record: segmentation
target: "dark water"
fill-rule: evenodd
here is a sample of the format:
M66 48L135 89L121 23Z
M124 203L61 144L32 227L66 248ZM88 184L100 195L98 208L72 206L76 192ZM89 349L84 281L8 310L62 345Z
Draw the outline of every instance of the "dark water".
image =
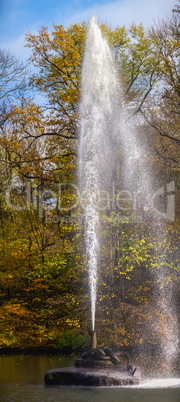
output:
M150 381L144 378L140 386L123 388L122 387L106 388L71 387L45 386L43 379L46 370L53 368L69 366L74 363L74 356L69 357L55 356L0 356L0 401L7 402L20 402L24 401L53 402L59 401L64 402L148 402L180 402L180 379L176 378L171 378L163 380L158 380L157 377Z

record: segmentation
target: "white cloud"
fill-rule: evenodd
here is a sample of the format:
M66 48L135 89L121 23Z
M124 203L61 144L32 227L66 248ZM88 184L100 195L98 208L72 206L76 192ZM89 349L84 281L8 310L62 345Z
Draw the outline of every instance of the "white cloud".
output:
M165 17L170 16L172 10L174 6L174 0L116 0L118 1L111 2L104 4L94 6L82 11L75 14L68 18L67 17L66 25L73 23L85 21L89 21L91 17L95 14L99 22L106 22L112 26L123 25L129 26L133 22L139 24L141 21L145 27L146 27L152 24L156 21L163 19Z

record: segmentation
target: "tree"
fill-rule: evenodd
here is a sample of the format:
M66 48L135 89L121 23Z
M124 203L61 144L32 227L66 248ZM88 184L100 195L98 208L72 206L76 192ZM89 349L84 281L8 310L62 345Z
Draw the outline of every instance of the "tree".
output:
M151 28L149 34L150 39L154 45L156 54L158 54L160 61L159 67L161 75L159 90L155 94L155 98L157 95L157 101L154 108L152 104L147 119L150 125L156 129L162 138L163 137L172 140L176 145L180 145L179 132L179 100L180 96L179 77L178 58L179 60L179 46L178 41L180 32L179 31L179 16L173 13L171 19L165 20L159 25Z
M50 36L46 27L42 28L38 35L27 34L28 47L32 48L33 52L31 59L40 69L40 72L32 77L31 83L37 87L40 91L46 95L48 103L45 109L47 114L46 125L50 127L50 133L53 135L58 135L69 140L77 137L77 119L79 96L80 72L83 53L86 28L84 24L70 26L67 30L61 25L54 25L54 30Z
M14 101L17 101L19 94L25 90L26 86L25 78L27 74L27 67L18 61L11 53L4 50L0 48L0 104L0 109L1 115L0 126L6 121L6 115L11 106Z
M20 72L26 71L6 54L4 65L2 62L1 119L0 156L1 165L0 226L0 295L3 332L1 342L6 345L33 344L38 340L39 344L54 343L62 330L83 329L90 318L88 295L87 271L84 246L82 209L76 201L76 164L78 129L78 107L80 96L81 69L87 26L83 23L73 25L66 29L62 26L55 25L51 35L44 26L37 35L27 34L28 45L32 50L32 61L38 69L30 79L30 92L26 91ZM166 292L177 279L177 239L175 222L168 232L163 231L164 237L159 234L158 243L152 239L151 218L143 211L143 222L134 221L127 212L123 218L118 220L118 209L112 193L118 189L123 167L123 152L119 147L115 157L116 169L113 173L114 187L109 192L109 205L101 214L102 243L99 274L97 322L104 343L108 338L122 345L145 342L143 331L147 322L153 325L153 309L149 302L153 291L152 272L160 272L160 263L155 256L155 250L165 263ZM155 174L154 185L160 186L177 176L177 146L179 142L177 135L177 102L179 94L177 74L177 23L174 19L146 32L141 24L111 29L105 24L101 25L114 52L130 117L138 128L138 138L140 146L146 144L146 164ZM31 96L31 88L35 88L43 97L42 106L37 105Z

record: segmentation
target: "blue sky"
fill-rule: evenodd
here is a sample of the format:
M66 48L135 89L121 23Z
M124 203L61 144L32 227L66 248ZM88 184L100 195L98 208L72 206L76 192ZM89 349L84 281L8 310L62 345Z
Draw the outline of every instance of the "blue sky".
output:
M29 49L24 48L24 39L25 35L28 31L35 33L44 25L52 29L52 24L62 24L67 27L72 23L87 21L95 14L99 22L106 22L113 27L119 25L124 25L128 26L133 22L138 23L142 22L146 27L161 19L171 15L171 11L177 2L176 0L0 0L0 46L9 50L17 56L25 60L29 54Z

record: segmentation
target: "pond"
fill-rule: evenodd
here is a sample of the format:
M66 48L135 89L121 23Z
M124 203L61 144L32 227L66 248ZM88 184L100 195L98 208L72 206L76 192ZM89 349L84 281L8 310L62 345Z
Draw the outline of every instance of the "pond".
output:
M46 370L55 368L68 366L74 364L75 356L56 356L34 355L28 356L24 355L12 356L0 356L0 400L3 402L22 402L26 401L49 402L54 402L58 401L63 402L121 402L180 402L180 378L177 376L167 379L150 379L144 378L140 386L104 388L74 387L46 386L43 379Z

